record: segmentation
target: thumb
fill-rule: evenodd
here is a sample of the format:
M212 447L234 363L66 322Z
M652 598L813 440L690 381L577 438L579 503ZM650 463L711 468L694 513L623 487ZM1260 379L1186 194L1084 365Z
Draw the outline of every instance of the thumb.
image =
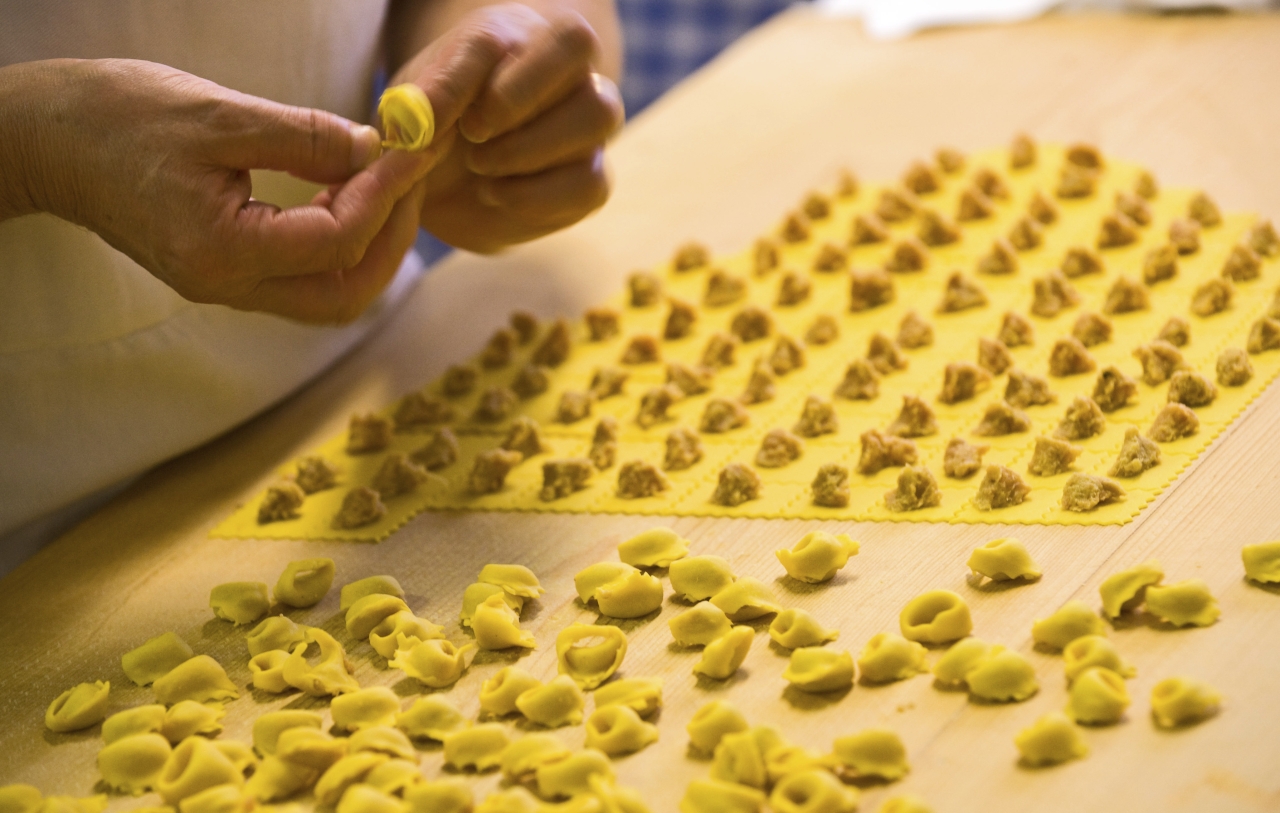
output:
M259 98L242 95L234 101L226 130L218 141L217 157L222 164L238 169L269 169L283 171L312 182L330 184L341 183L371 163L381 153L381 138L376 128L358 124L328 111L280 104Z

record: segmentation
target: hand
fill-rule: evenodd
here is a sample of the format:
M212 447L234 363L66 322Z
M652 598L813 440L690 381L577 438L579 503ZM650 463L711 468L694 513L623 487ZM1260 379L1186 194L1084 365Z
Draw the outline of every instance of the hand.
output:
M26 210L46 211L87 227L190 300L271 312L309 322L345 322L355 318L391 279L415 237L426 175L439 152L381 155L378 132L323 111L286 106L243 94L164 66L132 60L60 61L27 64L16 80L29 92L17 155L32 165ZM331 186L308 205L284 210L252 199L249 171L254 168L281 170Z
M570 11L544 16L521 4L488 6L472 13L399 69L393 83L415 81L425 89L437 110L436 147L442 154L426 181L421 224L445 242L464 249L485 253L535 238L573 224L603 204L609 193L603 158L604 143L623 123L621 95L611 80L591 70L600 44L584 18ZM455 117L461 112L457 127L440 117L441 105Z

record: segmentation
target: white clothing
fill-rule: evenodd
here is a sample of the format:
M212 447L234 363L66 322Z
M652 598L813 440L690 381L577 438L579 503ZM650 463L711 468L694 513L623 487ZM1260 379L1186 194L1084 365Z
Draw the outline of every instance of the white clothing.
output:
M277 402L354 346L421 273L421 264L411 252L387 293L355 324L337 329L305 326L277 317L189 303L92 233L43 213L0 222L0 536L201 444ZM144 59L169 65L231 88L284 103L325 109L358 121L367 121L386 10L384 0L0 0L0 65L59 57Z

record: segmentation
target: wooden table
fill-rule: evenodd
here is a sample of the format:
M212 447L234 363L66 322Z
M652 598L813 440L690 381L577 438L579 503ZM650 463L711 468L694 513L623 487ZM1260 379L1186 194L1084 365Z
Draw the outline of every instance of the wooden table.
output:
M631 123L611 153L617 192L602 213L566 232L495 258L454 256L432 274L380 334L288 402L207 446L159 469L2 581L0 597L0 780L33 782L49 793L87 794L94 785L98 731L53 736L41 726L43 709L58 692L82 680L110 679L118 706L149 702L150 693L130 685L118 667L121 652L170 629L225 663L238 684L249 683L242 634L212 617L205 598L218 582L250 579L271 582L291 559L321 555L336 559L340 582L385 571L399 577L419 613L448 624L453 640L461 591L486 561L520 561L535 568L550 592L524 616L542 646L520 663L545 678L554 672L553 634L568 621L595 618L573 600L572 575L586 564L613 557L615 543L654 522L640 517L485 514L421 516L381 545L209 540L206 533L234 504L255 494L276 466L341 428L351 410L378 407L474 352L514 306L529 306L546 315L573 314L617 288L624 273L664 258L682 240L696 236L719 250L733 250L770 225L807 190L847 163L868 179L896 177L909 161L944 142L966 149L1004 143L1020 128L1047 140L1091 140L1111 154L1146 161L1165 185L1201 184L1228 209L1253 209L1280 218L1280 19L1244 17L1056 17L1014 26L933 32L894 44L867 41L856 25L797 9L753 34ZM867 811L898 790L920 793L940 811L1038 810L1264 811L1280 809L1280 594L1243 581L1239 546L1280 536L1280 389L1273 387L1164 496L1128 526L1085 528L869 524L838 527L864 542L862 552L830 586L800 589L784 578L772 552L818 526L815 522L682 519L671 524L701 551L726 554L739 572L771 581L785 604L808 608L842 631L838 645L857 651L876 631L896 629L898 611L909 597L928 588L957 589L972 605L978 636L1027 652L1044 684L1036 698L1009 706L976 705L921 678L878 688L859 685L840 699L794 698L783 691L784 654L759 636L743 670L724 686L699 686L689 672L697 654L669 650L665 619L681 608L668 601L659 618L626 624L633 642L624 673L666 678L660 744L617 764L620 780L643 788L655 811L673 811L687 781L707 774L708 764L686 757L683 726L696 708L711 698L731 698L756 722L774 724L795 741L826 750L835 736L877 724L900 732L914 767L899 785L865 791ZM1031 649L1030 623L1074 597L1096 604L1098 583L1110 572L1151 557L1162 561L1171 579L1202 577L1221 601L1223 617L1214 628L1170 631L1141 626L1112 633L1124 654L1139 667L1128 721L1086 733L1093 754L1083 761L1039 772L1015 767L1014 733L1066 700L1060 658ZM1191 674L1219 687L1227 701L1221 716L1186 732L1158 732L1148 717L1150 688L1159 678ZM1023 539L1046 573L1039 583L1005 590L979 589L966 581L965 559L976 544L1011 532ZM251 715L289 701L251 693L230 707L226 736L247 738ZM413 693L412 682L380 669L367 645L351 645L361 681ZM473 712L478 685L511 656L483 656L453 692ZM341 627L336 588L318 607L295 616L337 631ZM441 756L428 750L423 768L434 775ZM580 744L580 728L561 734Z

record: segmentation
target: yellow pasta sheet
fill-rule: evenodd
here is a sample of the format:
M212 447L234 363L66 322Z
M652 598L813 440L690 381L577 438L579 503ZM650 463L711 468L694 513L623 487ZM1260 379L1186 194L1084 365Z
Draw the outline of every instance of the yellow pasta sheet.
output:
M749 280L748 299L717 308L703 307L690 337L661 342L662 362L620 366L619 359L632 335L661 335L668 307L631 308L622 293L608 303L622 313L621 332L607 341L591 342L583 323L576 323L569 359L552 371L548 391L520 403L517 413L538 420L550 450L517 465L498 494L469 494L467 480L475 454L501 444L511 420L487 424L469 418L485 388L509 385L549 325L502 369L483 370L472 393L454 400L460 459L414 492L388 499L386 517L366 527L339 531L331 525L348 487L368 484L387 452L417 450L431 432L398 433L386 452L349 456L343 435L314 450L341 468L339 486L307 497L298 519L259 525L256 497L216 527L214 536L379 540L423 510L533 511L965 523L1122 524L1131 520L1219 435L1280 371L1280 350L1250 356L1256 374L1244 387L1221 387L1213 404L1196 410L1201 424L1196 436L1160 445L1164 462L1135 478L1120 479L1128 498L1083 514L1059 508L1062 487L1070 473L1041 478L1026 472L1036 435L1050 435L1074 396L1091 394L1097 372L1061 378L1049 377L1047 359L1054 340L1069 335L1080 313L1101 311L1107 292L1120 274L1141 281L1144 256L1167 241L1170 221L1185 216L1194 190L1164 189L1150 203L1154 219L1132 246L1101 250L1105 272L1071 279L1082 301L1049 319L1031 316L1032 280L1060 266L1068 247L1095 247L1101 218L1114 210L1116 191L1133 189L1140 167L1109 159L1093 197L1066 201L1053 196L1065 150L1041 144L1037 166L1010 172L1007 150L971 154L963 173L942 177L942 189L920 197L922 204L954 219L960 194L977 168L988 166L1004 178L1012 194L989 219L963 223L959 242L932 249L925 270L893 275L897 296L890 305L850 313L848 271L815 272L812 261L825 242L848 247L853 217L874 210L882 186L863 185L853 197L832 197L831 216L814 222L810 240L783 246L780 268L755 276L750 248L691 271L677 272L666 262L656 269L667 295L701 304L711 267ZM1181 351L1190 367L1214 380L1216 358L1225 347L1244 347L1252 323L1265 313L1280 277L1280 262L1265 258L1260 278L1238 284L1231 309L1203 319L1188 309L1196 286L1219 275L1228 254L1257 218L1250 214L1225 214L1221 225L1203 230L1199 252L1179 258L1176 278L1150 286L1151 309L1109 317L1115 328L1111 341L1090 348L1099 371L1112 364L1139 382L1139 398L1109 415L1104 433L1076 443L1085 449L1072 471L1106 475L1130 425L1145 433L1166 399L1168 385L1147 386L1133 349L1152 340L1171 315L1189 320L1191 340ZM662 466L665 436L678 424L695 429L710 397L735 397L742 392L754 359L770 351L779 333L800 339L818 314L831 314L840 326L837 341L808 348L806 366L779 377L777 398L749 407L750 423L724 434L703 434L704 458L687 470L667 472L672 488L654 497L624 500L616 495L618 466L595 474L587 488L549 503L539 498L544 460L586 456L598 417L614 415L620 424L618 463L638 459ZM1006 374L972 400L949 406L937 400L948 361L976 361L979 337L995 337L1008 310L1028 317L1036 331L1033 345L1012 348L1016 368L1047 379L1058 402L1027 408L1033 430L1001 437L972 437L986 405L1003 396ZM895 485L900 468L888 468L868 477L856 473L860 434L893 421L906 393L922 397L938 414L939 433L916 440L923 463L935 474L943 495L940 506L904 513L889 512L883 495ZM644 429L635 420L641 394L666 381L666 361L698 366L709 335L724 330L747 302L772 310L775 336L739 346L736 364L717 373L710 392L681 400L670 410L673 420ZM733 461L751 464L766 432L794 426L810 393L833 399L839 418L839 432L806 440L803 457L779 469L756 468L763 482L762 497L731 508L711 502L720 468ZM849 362L866 355L869 337L878 330L893 337L909 309L932 323L936 339L930 347L906 351L909 367L881 378L879 396L871 401L832 398ZM942 475L943 450L952 436L992 446L983 463L999 463L1018 471L1033 491L1019 506L984 512L971 505L982 474L959 481ZM1002 276L976 274L977 261L1023 214L1037 189L1058 204L1060 218L1044 229L1042 246L1019 253L1019 272ZM588 389L595 369L617 365L631 373L623 394L597 402L590 417L567 425L553 420L562 391ZM814 506L809 486L820 466L835 462L850 469L852 498L846 509ZM957 313L936 313L947 277L957 269L984 288L990 304ZM918 230L913 218L891 227L888 242L849 249L850 266L862 270L882 265L895 241ZM787 269L809 275L814 293L800 306L774 307L779 281ZM439 381L422 391L439 395Z

